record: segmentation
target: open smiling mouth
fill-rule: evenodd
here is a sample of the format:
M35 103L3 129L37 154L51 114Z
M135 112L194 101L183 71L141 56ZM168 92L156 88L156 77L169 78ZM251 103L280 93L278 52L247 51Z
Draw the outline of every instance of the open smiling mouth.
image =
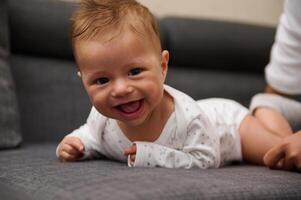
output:
M128 103L123 104L116 106L116 109L122 114L128 117L133 117L138 116L141 110L142 110L143 104L143 99L140 99L140 100L128 102Z

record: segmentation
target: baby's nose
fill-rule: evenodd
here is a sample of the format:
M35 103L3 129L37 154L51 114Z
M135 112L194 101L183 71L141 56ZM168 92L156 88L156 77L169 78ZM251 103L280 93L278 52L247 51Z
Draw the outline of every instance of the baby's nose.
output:
M133 87L127 82L129 81L123 80L118 80L114 82L112 92L112 96L115 97L120 97L125 96L133 91Z

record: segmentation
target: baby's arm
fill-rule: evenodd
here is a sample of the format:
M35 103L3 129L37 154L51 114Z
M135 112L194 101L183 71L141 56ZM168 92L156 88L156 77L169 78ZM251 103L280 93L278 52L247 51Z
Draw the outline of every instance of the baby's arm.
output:
M211 149L200 151L186 152L182 150L178 150L166 147L161 145L148 142L136 142L137 150L135 157L134 156L135 161L129 162L129 166L140 167L154 167L156 166L170 168L187 168L198 167L204 169L214 167L219 167L216 164L214 153L209 150Z
M58 147L57 152L57 157L62 161L75 161L79 159L83 156L84 152L84 146L79 138L70 136L72 137L65 137L61 142Z
M69 137L70 138L72 138L72 144L76 141L80 141L81 145L82 143L83 148L77 148L82 154L80 159L93 158L98 155L101 151L101 138L105 123L106 118L97 112L95 108L93 107L85 124L79 128L75 130L64 138L62 142L58 145L56 153L59 158L61 157L59 150L63 149L62 148L61 144L64 144L64 148L65 150L69 149L69 153L70 152L74 153L74 149L69 148L70 144L68 142L68 146L65 145L66 141L70 141Z
M211 127L206 124L207 128L205 131L204 126L199 120L195 120L189 127L187 136L184 142L181 142L185 145L180 149L175 149L167 147L162 145L149 142L135 142L134 145L124 150L125 155L130 155L129 166L140 167L154 167L156 166L170 168L188 168L197 167L205 169L214 167L215 168L219 167L220 161L219 142L216 131Z

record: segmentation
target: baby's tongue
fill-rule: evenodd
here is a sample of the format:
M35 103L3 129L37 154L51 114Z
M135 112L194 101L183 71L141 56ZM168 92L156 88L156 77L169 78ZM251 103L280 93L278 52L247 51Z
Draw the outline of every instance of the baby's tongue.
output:
M121 105L120 105L119 109L120 107L121 111L128 113L130 113L134 112L138 110L140 106L140 101L135 101L133 102L132 102Z

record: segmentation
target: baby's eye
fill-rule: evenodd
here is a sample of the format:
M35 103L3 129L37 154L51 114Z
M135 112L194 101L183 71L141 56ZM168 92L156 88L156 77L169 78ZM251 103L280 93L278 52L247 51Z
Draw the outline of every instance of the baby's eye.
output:
M128 74L130 76L134 76L139 74L143 71L142 70L141 68L133 68L135 69L131 69Z
M95 82L96 84L101 85L105 84L110 81L108 80L110 79L104 77L97 79Z

